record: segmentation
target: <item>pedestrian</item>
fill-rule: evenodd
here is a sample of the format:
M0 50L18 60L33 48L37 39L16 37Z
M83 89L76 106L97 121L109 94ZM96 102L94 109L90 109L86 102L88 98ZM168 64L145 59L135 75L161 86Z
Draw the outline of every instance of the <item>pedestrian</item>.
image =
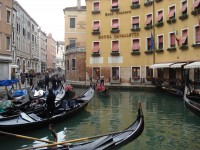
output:
M56 98L55 94L54 94L52 89L49 89L49 93L48 93L46 101L47 109L47 114L48 118L52 117L54 113L55 109L55 98Z
M45 75L45 89L49 89L49 80L50 82L48 71Z
M103 87L104 85L104 76L102 74L100 77L100 83Z

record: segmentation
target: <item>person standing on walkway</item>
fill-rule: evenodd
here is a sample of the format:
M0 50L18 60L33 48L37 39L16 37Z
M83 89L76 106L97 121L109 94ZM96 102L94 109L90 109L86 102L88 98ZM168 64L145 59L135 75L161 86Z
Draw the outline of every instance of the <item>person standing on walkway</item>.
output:
M49 89L49 81L50 81L48 72L46 72L45 77L45 89Z

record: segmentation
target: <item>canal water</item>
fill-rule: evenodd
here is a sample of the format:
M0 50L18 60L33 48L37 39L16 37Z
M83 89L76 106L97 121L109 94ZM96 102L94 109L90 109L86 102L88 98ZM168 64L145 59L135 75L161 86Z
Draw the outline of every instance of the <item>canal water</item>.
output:
M95 94L94 97L85 110L72 118L53 125L58 135L58 141L61 141L79 138L120 131L127 127L135 120L137 113L137 104L139 100L141 100L145 122L144 130L141 136L140 136L135 140L119 149L124 150L183 150L200 150L200 118L191 112L184 106L183 99L170 94L148 89L142 90L110 90L110 97L102 97ZM21 139L16 137L6 136L0 136L0 150L13 150L30 146L37 146L42 145L45 143ZM28 132L22 133L21 134L42 139L46 139L53 140L52 136L47 127ZM77 94L83 93L84 89L76 89Z

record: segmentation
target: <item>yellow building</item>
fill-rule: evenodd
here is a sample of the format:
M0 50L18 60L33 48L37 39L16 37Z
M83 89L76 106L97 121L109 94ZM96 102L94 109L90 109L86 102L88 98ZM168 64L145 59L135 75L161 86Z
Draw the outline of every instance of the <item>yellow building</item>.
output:
M139 83L143 82L147 83L151 81L153 77L162 79L168 82L175 82L170 80L171 79L178 81L183 79L182 69L185 64L200 60L200 30L198 17L200 12L200 0L192 0L171 1L155 0L154 4L151 0L87 0L86 1L86 8L87 24L86 29L87 33L86 50L86 66L90 76L94 79L98 79L102 73L105 77L106 82L115 83ZM199 74L191 77L200 79L200 73L199 69L195 69L191 72Z
M86 76L85 61L86 58L85 53L86 33L86 6L81 6L81 0L77 0L77 6L71 7L67 7L63 9L65 20L65 45L66 49L65 56L66 64L65 73L67 80L81 81L85 81Z

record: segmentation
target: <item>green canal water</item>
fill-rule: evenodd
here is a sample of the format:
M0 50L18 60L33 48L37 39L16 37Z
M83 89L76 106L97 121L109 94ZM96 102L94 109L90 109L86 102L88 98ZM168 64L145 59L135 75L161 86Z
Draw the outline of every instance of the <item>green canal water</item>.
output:
M58 135L58 141L61 141L103 134L122 130L129 126L135 119L137 114L137 104L139 100L143 101L142 105L145 122L144 130L141 136L127 145L123 146L120 150L183 150L200 150L200 118L184 107L183 99L169 94L153 90L146 89L144 90L110 90L110 97L102 97L95 94L94 97L85 110L75 116L74 117L53 125ZM9 136L0 136L0 150L13 150L30 146L38 146L44 144L40 142L32 141ZM22 133L21 134L38 138L51 140L53 139L50 132L47 127L28 132ZM83 93L84 89L76 89L78 95L79 94Z

